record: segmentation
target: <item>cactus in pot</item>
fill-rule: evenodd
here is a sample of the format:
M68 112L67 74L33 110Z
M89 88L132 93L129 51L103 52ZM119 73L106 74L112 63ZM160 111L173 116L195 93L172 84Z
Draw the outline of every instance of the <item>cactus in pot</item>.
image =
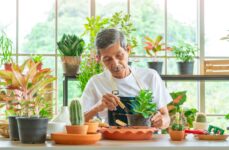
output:
M196 119L193 125L194 125L194 129L200 129L207 130L208 129L208 125L206 117L207 116L203 113L198 113L196 117Z
M88 126L89 125L84 125L84 116L82 111L82 107L79 101L80 100L72 100L72 101L69 108L70 112L70 120L72 125L70 126L66 126L67 133L76 134L87 134Z

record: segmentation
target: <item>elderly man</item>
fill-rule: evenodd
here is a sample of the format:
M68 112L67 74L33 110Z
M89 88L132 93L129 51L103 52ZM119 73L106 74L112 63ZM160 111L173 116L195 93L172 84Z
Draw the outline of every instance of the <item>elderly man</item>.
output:
M170 121L170 119L167 108L167 104L172 100L163 82L158 74L155 70L146 68L132 68L128 66L128 51L126 40L123 33L115 29L105 29L97 34L95 43L99 60L103 63L105 67L105 71L100 74L93 76L89 81L81 98L82 99L85 112L85 120L87 121L97 115L109 122L109 111L115 111L117 108L120 100L120 96L124 98L133 97L137 96L140 90L143 89L151 90L153 94L154 99L153 100L157 105L158 112L155 116L151 118L152 126L159 128L168 128Z

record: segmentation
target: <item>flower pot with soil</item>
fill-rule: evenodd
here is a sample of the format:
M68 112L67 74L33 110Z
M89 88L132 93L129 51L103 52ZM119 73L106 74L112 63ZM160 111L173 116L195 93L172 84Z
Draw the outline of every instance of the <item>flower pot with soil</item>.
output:
M79 101L77 100L72 100L71 104L70 105L70 117L71 125L67 125L66 128L68 134L81 134L86 135L88 130L88 125L85 125L84 122L84 116L83 114L81 105Z
M180 118L180 114L178 111L176 114L176 122L172 124L172 125L169 131L169 134L172 141L182 141L185 137L184 125L182 124L181 123Z

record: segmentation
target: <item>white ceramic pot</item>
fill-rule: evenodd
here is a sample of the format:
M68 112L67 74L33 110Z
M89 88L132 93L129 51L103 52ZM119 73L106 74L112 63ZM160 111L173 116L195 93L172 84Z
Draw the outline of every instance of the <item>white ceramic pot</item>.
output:
M58 132L66 132L65 129L66 123L56 122L49 122L48 125L47 134L50 135L51 133Z
M206 122L207 123L197 122L193 122L193 128L196 129L208 130L208 123Z

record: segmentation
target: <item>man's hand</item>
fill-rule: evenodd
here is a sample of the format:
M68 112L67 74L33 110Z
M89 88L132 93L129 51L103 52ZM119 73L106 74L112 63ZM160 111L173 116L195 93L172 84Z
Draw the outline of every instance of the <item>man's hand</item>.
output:
M153 126L154 127L158 128L162 128L163 129L168 127L170 123L170 118L168 112L167 107L164 107L159 110L161 111L159 111L152 117L151 122Z
M118 103L120 100L118 97L112 94L108 94L110 93L103 95L102 99L102 103L98 106L99 110L99 111L103 111L106 107L107 108L112 111L115 110L116 110L116 108L118 105Z

